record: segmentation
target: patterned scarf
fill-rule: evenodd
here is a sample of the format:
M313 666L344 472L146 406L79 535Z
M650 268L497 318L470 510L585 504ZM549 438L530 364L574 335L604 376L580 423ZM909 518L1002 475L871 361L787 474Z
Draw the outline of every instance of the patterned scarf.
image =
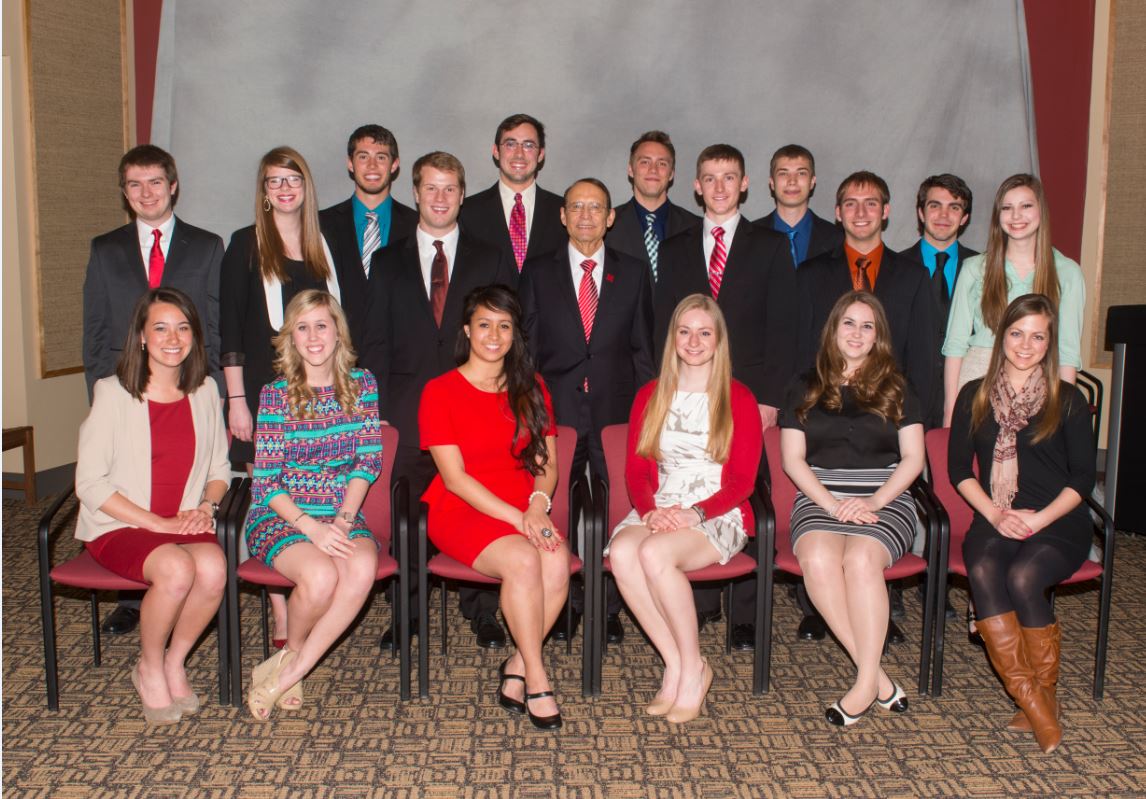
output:
M993 505L1008 511L1017 492L1018 470L1016 445L1018 432L1027 426L1030 419L1040 411L1046 399L1048 386L1042 369L1036 367L1019 392L1015 391L1004 370L1001 370L990 393L990 402L999 430L994 447L991 477L991 493Z

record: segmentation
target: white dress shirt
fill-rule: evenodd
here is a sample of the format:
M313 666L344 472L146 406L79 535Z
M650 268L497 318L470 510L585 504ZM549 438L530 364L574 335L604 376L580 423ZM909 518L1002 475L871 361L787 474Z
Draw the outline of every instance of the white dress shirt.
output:
M452 277L460 231L456 224L450 232L441 237L435 237L423 230L420 225L416 229L416 235L419 260L424 284L428 298L431 291L431 273L433 260L436 254L434 242L439 240L443 242L443 251L447 261L447 279Z
M521 192L525 215L526 239L528 243L531 232L537 186L535 181ZM499 180L498 185L507 227L510 225L510 219L517 191Z
M595 266L590 274L595 284L598 296L600 295L603 277L603 264L605 249L603 244L596 252L589 256L585 256L571 244L567 244L574 290L574 296L578 295L584 272L580 264L588 258L595 261Z
M731 253L732 243L741 215L738 213L731 218L721 223L712 222L706 215L703 220L703 237L702 241L706 267L711 261L712 252L715 248L715 239L711 232L714 227L722 227L724 231L723 239L726 253Z
M150 255L154 242L153 230L157 229L161 230L160 247L166 263L172 235L175 225L175 218L173 214L157 228L137 218L136 224L145 276L148 274L150 259Z

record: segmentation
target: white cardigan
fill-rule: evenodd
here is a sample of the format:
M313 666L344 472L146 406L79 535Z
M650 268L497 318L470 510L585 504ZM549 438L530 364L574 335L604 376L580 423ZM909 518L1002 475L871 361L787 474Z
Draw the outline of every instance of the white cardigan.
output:
M117 377L112 376L96 381L91 412L80 428L76 477L76 494L81 501L75 537L82 541L91 541L108 532L130 526L98 509L117 491L142 508L149 509L151 502L151 432L147 402L135 400L121 385ZM206 484L214 480L230 481L231 473L227 452L227 439L217 385L209 376L203 384L189 395L195 438L194 460L180 504L180 509L193 509L201 502Z

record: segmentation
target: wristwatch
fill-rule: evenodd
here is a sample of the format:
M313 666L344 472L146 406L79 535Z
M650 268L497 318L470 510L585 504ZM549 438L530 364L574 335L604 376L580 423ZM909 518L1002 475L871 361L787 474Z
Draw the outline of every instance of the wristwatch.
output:
M212 518L217 520L219 509L219 503L214 502L207 499L203 499L199 504L201 505L205 503L209 504L210 508L210 513Z

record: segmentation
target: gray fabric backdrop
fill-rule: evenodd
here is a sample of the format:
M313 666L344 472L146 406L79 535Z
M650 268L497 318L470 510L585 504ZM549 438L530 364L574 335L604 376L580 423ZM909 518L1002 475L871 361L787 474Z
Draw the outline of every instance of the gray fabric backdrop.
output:
M866 167L886 177L892 189L892 217L886 240L897 249L915 241L914 195L921 179L934 172L955 171L971 184L978 207L965 241L981 247L992 196L1002 177L1036 167L1022 0L935 0L761 1L589 0L561 5L507 0L446 4L371 2L166 0L163 11L152 140L175 154L183 180L178 212L188 220L226 236L253 219L255 169L262 153L279 143L295 146L310 161L323 207L351 193L344 166L346 136L360 123L377 122L395 131L405 166L395 196L412 204L409 168L417 156L433 149L447 149L463 159L471 193L493 184L496 174L489 150L497 123L512 112L529 112L547 124L547 157L539 183L556 192L584 174L603 178L619 201L630 195L625 169L630 141L647 128L665 128L678 149L678 176L671 197L691 209L695 154L705 145L723 140L744 150L751 184L744 213L755 220L773 208L767 189L768 158L780 145L798 141L816 153L819 185L812 208L830 218L836 185L849 172Z

